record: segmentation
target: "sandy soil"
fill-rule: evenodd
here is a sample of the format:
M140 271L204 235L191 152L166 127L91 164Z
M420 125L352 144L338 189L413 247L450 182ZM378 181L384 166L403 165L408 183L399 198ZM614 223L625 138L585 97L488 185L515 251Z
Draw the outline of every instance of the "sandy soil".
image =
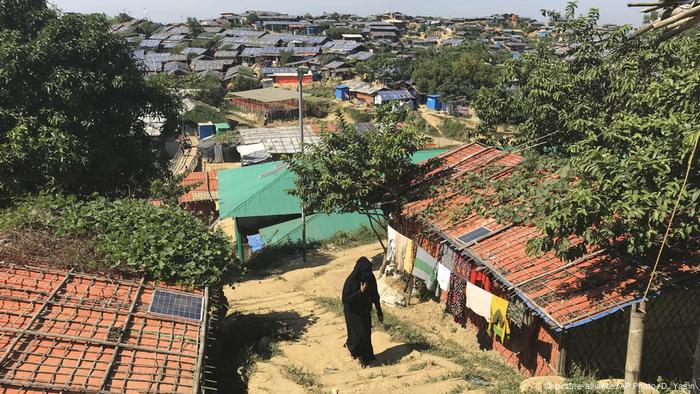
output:
M411 349L408 345L395 341L386 332L374 330L372 338L375 352L383 365L363 369L353 360L342 346L347 336L343 318L318 306L317 297L339 297L344 280L360 256L379 257L382 251L378 245L368 245L337 252L313 254L304 265L299 259L290 261L279 269L238 284L225 290L233 316L239 321L254 321L259 324L283 322L283 326L289 331L288 339L277 342L277 352L267 360L256 362L248 386L250 393L298 393L313 392L344 393L375 392L428 393L467 392L459 387L467 387L463 378L452 377L464 368L448 359ZM386 305L385 310L424 329L424 333L434 340L449 340L464 347L465 354L473 353L488 366L490 358L499 357L491 352L479 352L474 334L459 328L442 317L442 305L431 301L406 308L396 308ZM293 370L306 372L310 379L303 384Z

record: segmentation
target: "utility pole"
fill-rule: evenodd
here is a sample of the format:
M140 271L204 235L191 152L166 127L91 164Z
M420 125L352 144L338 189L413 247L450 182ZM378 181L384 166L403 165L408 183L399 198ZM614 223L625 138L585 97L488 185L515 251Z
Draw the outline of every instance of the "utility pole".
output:
M304 155L304 121L303 98L303 83L302 83L304 75L308 72L308 69L304 67L300 67L297 69L298 77L298 85L299 97L298 102L300 134L300 145L301 154ZM302 242L303 262L307 261L306 231L306 224L305 209L302 198L301 209L302 235L301 233Z
M630 321L625 369L624 394L638 394L642 363L644 334L646 309L645 308L645 301L637 305L633 305L631 309Z

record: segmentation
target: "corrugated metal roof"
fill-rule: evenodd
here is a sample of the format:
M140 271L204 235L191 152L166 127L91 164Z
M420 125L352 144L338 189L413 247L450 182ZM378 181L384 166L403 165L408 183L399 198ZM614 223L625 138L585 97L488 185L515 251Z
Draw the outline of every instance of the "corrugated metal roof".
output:
M385 101L396 100L402 100L413 99L412 93L405 89L400 90L386 91L380 91L376 94L379 96Z
M301 213L300 200L286 192L294 188L294 180L295 176L286 166L283 162L272 162L235 169L220 171L218 176L219 186L219 202L220 218L226 218L287 215Z
M292 127L263 128L245 129L238 130L241 144L253 144L262 143L265 147L266 151L271 154L283 154L296 153L301 151L300 131L298 127L290 126ZM320 138L315 135L308 127L305 127L304 139L304 143L310 145L315 145L320 142Z

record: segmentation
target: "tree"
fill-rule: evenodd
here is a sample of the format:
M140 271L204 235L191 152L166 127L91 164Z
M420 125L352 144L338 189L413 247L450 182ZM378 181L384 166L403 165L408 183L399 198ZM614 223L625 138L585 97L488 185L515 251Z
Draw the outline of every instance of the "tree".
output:
M259 20L259 16L255 13L251 13L246 16L246 24L250 26L251 25L255 25L255 23Z
M338 131L322 135L320 144L308 147L306 154L286 158L289 168L297 174L296 187L291 193L300 198L307 213L348 213L357 212L367 215L373 228L385 226L390 214L397 218L404 204L417 196L417 191L412 189L411 182L428 169L412 163L411 156L425 145L426 139L419 131L411 127L398 127L399 122L405 120L405 111L382 109L379 114L376 131L368 133L358 133L354 126L347 123L342 114L338 112Z
M596 28L599 16L596 10L575 18L575 4L570 4L565 14L547 12L548 17L559 20L558 29L574 48L564 61L552 57L548 52L540 51L508 63L497 89L482 91L476 105L484 133L492 143L529 148L526 162L507 179L488 182L482 177L473 177L456 186L461 190L477 196L464 212L474 209L503 221L533 224L541 229L543 235L528 242L528 250L532 253L551 251L566 259L573 259L585 253L589 246L610 247L636 257L643 257L658 250L687 168L689 158L700 135L700 109L697 104L700 93L700 69L696 66L700 53L700 37L698 33L660 43L653 34L632 40L626 38L629 26L612 33L600 33ZM669 237L669 246L676 251L698 250L700 229L700 190L699 159L697 154ZM519 132L513 137L505 138L493 133L497 125L513 123ZM570 242L571 237L578 237L583 243Z
M44 1L0 0L0 60L3 76L0 80L0 205L9 203L14 197L43 190L59 190L82 195L97 193L120 196L146 193L150 181L168 172L168 159L163 148L144 133L144 117L163 118L166 122L162 133L166 137L175 130L180 103L172 92L172 87L161 83L158 79L146 80L144 71L133 60L130 49L124 40L110 32L110 27L102 15L59 14L47 8Z
M488 63L490 55L482 45L465 45L457 47L445 47L418 57L411 76L418 91L428 94L442 94L445 98L456 97L465 97L470 100L479 88L494 86L498 75L498 68Z
M364 81L373 82L378 81L385 84L391 85L397 82L401 82L410 79L413 68L413 62L408 58L402 58L391 53L385 52L376 54L367 61L361 62L356 65L356 72L363 77Z
M129 199L111 200L100 196L81 201L75 197L56 195L40 195L20 202L14 207L0 212L0 232L14 249L28 254L27 258L38 258L44 263L51 263L62 266L69 264L84 272L115 273L130 276L145 276L148 280L163 281L196 287L216 284L236 276L241 272L240 262L234 259L232 244L222 232L211 232L201 221L179 207L171 206L157 207L146 201ZM8 244L3 244L0 248L0 255L4 255L3 250Z
M245 91L255 89L260 87L260 82L257 75L249 68L241 68L240 70L234 78L229 87L229 90L234 92L241 91Z
M188 17L186 22L191 35L194 38L200 35L203 31L203 29L200 23L196 18L192 17Z
M335 40L342 39L343 34L363 34L362 30L358 29L348 28L328 28L324 34L330 39Z
M120 13L114 17L114 21L117 23L123 23L128 22L134 20L134 18L128 14L123 12L121 13Z
M278 61L280 65L286 65L290 63L293 59L294 55L294 52L285 50L281 51L280 50L279 57L279 61Z

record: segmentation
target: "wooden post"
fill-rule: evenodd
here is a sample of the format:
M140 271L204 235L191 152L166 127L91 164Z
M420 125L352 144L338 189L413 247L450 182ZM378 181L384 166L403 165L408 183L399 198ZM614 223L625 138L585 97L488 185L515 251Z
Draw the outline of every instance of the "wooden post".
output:
M645 317L646 313L644 309L644 301L638 305L634 305L631 309L630 316L630 321L625 369L625 375L624 394L638 394L642 364Z
M691 391L694 394L700 394L700 326L698 332L698 336L694 355L693 378L691 384L692 384Z
M565 343L566 331L562 331L560 337L558 350L559 352L559 356L557 362L557 375L560 376L565 377L566 371L566 352Z

